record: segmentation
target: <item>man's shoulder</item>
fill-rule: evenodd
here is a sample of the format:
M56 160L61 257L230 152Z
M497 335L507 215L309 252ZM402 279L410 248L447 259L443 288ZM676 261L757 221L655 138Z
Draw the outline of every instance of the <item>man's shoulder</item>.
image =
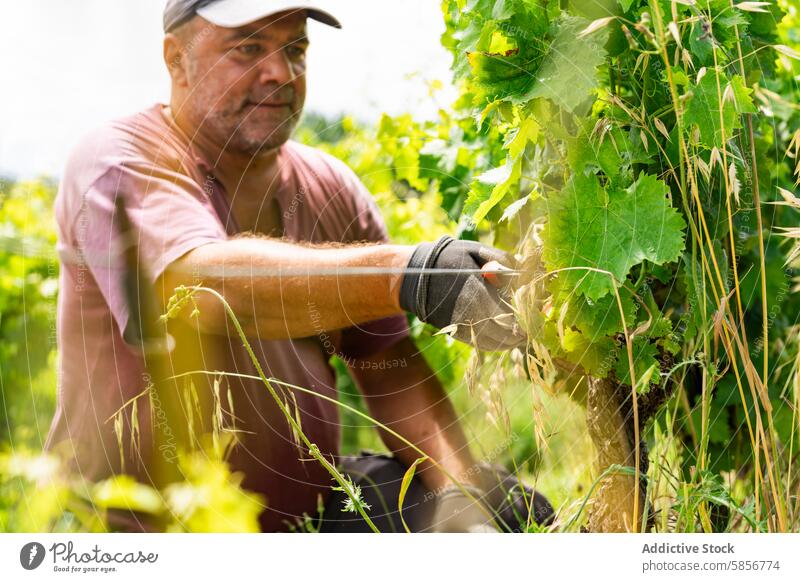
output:
M55 206L57 221L65 233L75 223L85 201L91 196L96 200L106 198L111 199L123 188L130 187L129 195L143 194L148 191L150 182L166 176L177 181L182 175L196 181L199 177L191 175L192 161L187 157L191 153L182 140L170 127L161 110L160 104L140 112L110 121L90 131L81 138L71 152L61 178Z
M174 164L178 152L175 141L167 124L161 115L158 105L136 113L112 120L91 130L80 139L72 150L65 168L62 182L80 190L88 187L109 171L124 164Z

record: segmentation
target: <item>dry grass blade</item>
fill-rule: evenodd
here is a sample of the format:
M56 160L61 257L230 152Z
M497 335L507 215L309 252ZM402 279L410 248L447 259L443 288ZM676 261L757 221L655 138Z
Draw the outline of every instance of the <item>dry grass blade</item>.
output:
M671 140L669 133L666 127L660 119L656 118L654 120L654 124L656 128L668 141L672 141Z
M469 396L474 396L476 392L481 373L482 359L483 358L482 354L479 350L475 349L470 356L465 371L465 383Z
M411 532L405 520L403 513L403 506L406 494L415 474L417 466L429 458L425 456L415 460L407 470L404 475L402 481L398 498L398 509L403 527L407 533L411 533Z
M794 263L798 259L800 259L800 228L779 228L779 232L785 237L793 240L798 241L786 260L785 264L788 265Z
M677 23L673 21L668 23L668 29L673 38L678 46L678 47L682 48L682 44L680 34Z
M748 12L752 12L769 13L767 7L772 4L769 2L755 2L747 1L735 5L735 8Z
M782 44L772 45L772 48L781 54L792 59L800 60L800 53L794 49L788 46Z
M591 23L583 30L578 34L578 38L582 38L591 34L607 26L611 22L617 18L613 16L609 16L611 17L606 17L595 20Z
M729 166L728 171L728 175L730 186L731 192L733 195L737 206L740 206L740 199L741 183L738 178L737 173L736 165L732 162Z
M800 199L794 194L788 190L780 187L777 187L778 191L784 201L779 201L769 202L769 204L785 206L789 206L800 210Z
M779 228L779 232L786 238L798 241L788 256L785 263L787 265L791 264L800 258L800 228L794 227L792 228ZM782 201L770 202L774 205L787 206L800 210L800 198L791 192L778 186L778 191L783 199Z

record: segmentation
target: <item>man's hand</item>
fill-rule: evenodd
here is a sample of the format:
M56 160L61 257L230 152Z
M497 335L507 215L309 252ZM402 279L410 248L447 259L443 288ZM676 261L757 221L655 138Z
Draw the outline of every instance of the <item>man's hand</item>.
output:
M475 271L481 270L487 263L494 262L504 265L513 264L513 259L502 251L471 241L461 241L446 236L433 243L424 243L417 246L407 266L411 269L444 269L444 274L408 272L403 279L400 291L400 304L404 309L413 313L423 321L441 329L456 325L453 336L480 349L490 351L509 350L519 345L526 339L517 323L509 303L501 291L488 283L485 277ZM457 271L472 271L463 274Z
M490 510L477 501L483 497L483 492L471 486L468 490L475 500L471 499L460 489L451 485L436 496L436 507L432 523L434 533L499 533L493 523Z

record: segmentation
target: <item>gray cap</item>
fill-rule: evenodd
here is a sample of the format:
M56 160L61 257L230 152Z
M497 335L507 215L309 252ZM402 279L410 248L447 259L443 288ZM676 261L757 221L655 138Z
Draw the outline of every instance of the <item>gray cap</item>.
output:
M164 31L168 33L191 20L196 14L215 25L226 28L236 28L277 13L295 10L306 10L309 18L337 28L341 28L340 22L332 15L319 7L317 3L301 0L168 0L164 13Z

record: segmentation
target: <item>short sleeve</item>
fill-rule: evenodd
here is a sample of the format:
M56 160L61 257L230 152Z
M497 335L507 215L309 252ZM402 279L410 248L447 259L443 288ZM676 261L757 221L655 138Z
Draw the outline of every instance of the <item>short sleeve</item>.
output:
M170 264L188 252L202 245L227 239L227 235L203 189L195 182L183 174L142 163L115 165L93 183L85 194L73 234L79 254L96 282L108 305L123 337L129 318L129 310L123 286L123 278L125 273L124 246L115 218L116 201L120 196L124 202L134 239L128 243L137 245L140 267L150 276L150 283L154 283Z
M406 315L398 315L353 326L342 330L339 352L346 358L360 359L378 354L410 335ZM348 235L353 242L357 241L383 243L390 242L385 224L378 207L368 190L354 172L346 167L342 174L342 194L353 207L354 212Z

